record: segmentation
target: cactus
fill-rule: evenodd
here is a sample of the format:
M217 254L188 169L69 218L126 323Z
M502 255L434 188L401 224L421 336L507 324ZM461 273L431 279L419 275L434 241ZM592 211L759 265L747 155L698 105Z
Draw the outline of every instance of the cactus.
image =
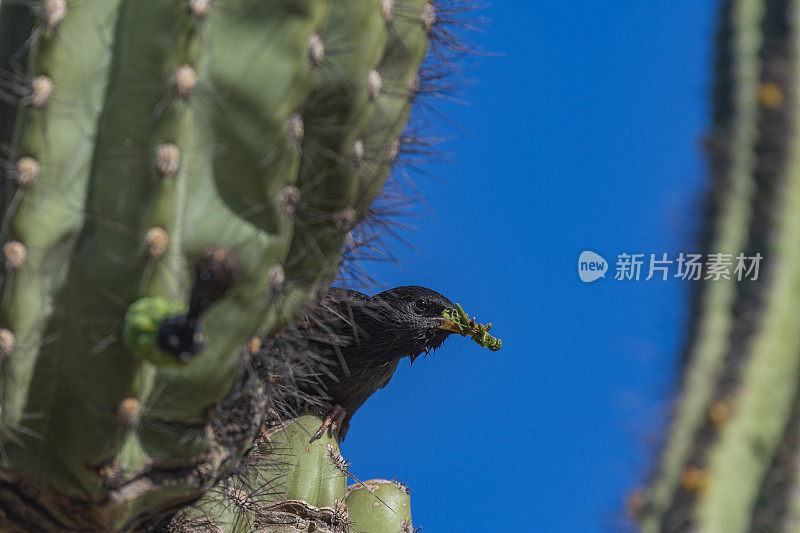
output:
M309 438L323 420L315 415L305 415L300 418L276 425L263 432L257 445L248 453L244 469L206 493L199 502L170 518L163 524L154 528L179 531L197 523L213 525L216 530L244 533L255 530L264 532L307 531L310 523L320 531L347 531L348 520L344 501L347 482L347 462L342 458L337 441L327 435L309 444Z
M186 531L202 523L212 531L240 532L287 533L313 530L334 533L410 533L414 531L411 516L409 489L397 481L380 480L358 481L347 488L350 463L342 457L337 441L326 435L310 444L309 438L322 422L322 418L314 415L304 416L275 426L262 434L258 447L251 450L246 469L207 493L198 503L172 517L165 523L155 528L171 531Z
M279 491L286 500L302 500L315 507L333 507L337 501L343 500L347 482L347 463L342 459L337 441L329 435L325 435L311 443L309 439L323 421L319 417L312 415L305 415L283 427L274 428L264 435L259 452L263 455L270 455L277 460L265 464L276 471L270 476L285 486Z
M800 520L797 492L800 486L798 423L800 419L800 260L800 152L797 84L800 58L800 23L796 2L777 0L723 0L717 46L713 126L708 145L712 180L702 247L708 253L763 255L758 279L703 281L693 300L689 337L685 348L680 394L657 471L646 488L635 492L630 503L644 531L797 531Z
M431 44L462 53L450 32L436 30L449 19L428 0L170 0L151 2L128 0L45 0L0 3L0 138L2 273L0 289L0 352L2 363L0 527L40 530L127 529L194 501L237 468L276 395L293 393L252 382L243 363L255 351L248 339L274 334L311 305L337 274L343 253L379 193L402 146L401 134L420 86L420 66Z

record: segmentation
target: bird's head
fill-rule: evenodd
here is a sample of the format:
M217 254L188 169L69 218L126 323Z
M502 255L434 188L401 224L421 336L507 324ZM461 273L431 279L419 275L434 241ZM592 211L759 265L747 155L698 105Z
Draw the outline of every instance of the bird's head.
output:
M454 331L448 327L449 321L443 317L444 310L455 306L450 300L434 290L419 286L403 286L387 290L372 297L377 304L376 313L381 316L387 327L386 333L391 333L395 342L402 347L400 353L409 356L412 362L419 355L437 349Z

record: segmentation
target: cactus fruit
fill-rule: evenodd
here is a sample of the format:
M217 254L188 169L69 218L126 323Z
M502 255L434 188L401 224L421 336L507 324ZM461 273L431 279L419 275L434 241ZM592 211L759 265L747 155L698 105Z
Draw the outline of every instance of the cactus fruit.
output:
M0 290L0 355L2 375L0 518L1 527L41 530L125 529L194 500L226 474L262 424L265 405L297 390L254 383L241 363L254 351L249 338L274 334L303 312L336 275L343 253L382 187L402 145L401 134L420 86L420 67L430 46L463 53L450 32L437 30L450 18L430 0L163 0L58 0L2 2L0 6L0 233L3 266ZM207 261L237 264L216 278Z
M409 489L399 482L380 479L374 479L348 487L345 502L348 509L352 533L415 533L411 518Z
M129 306L124 321L122 333L122 340L127 349L134 355L157 365L180 364L181 362L172 354L161 350L157 341L159 330L164 319L185 312L185 303L158 297L146 297L138 300Z
M800 522L797 494L800 484L798 465L800 406L800 256L800 155L797 81L800 63L800 23L796 3L785 0L724 0L721 5L717 50L713 127L709 142L712 181L703 246L707 253L762 255L763 260L757 279L703 281L693 301L689 337L685 349L680 394L657 471L646 489L637 491L630 501L644 531L796 531Z

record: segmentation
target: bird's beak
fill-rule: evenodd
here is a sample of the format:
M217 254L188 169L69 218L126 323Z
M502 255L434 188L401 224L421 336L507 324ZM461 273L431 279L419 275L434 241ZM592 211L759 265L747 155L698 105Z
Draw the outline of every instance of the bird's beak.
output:
M437 317L435 320L439 323L439 328L445 330L455 333L460 333L460 329L458 327L455 322L449 319L441 317L441 318Z

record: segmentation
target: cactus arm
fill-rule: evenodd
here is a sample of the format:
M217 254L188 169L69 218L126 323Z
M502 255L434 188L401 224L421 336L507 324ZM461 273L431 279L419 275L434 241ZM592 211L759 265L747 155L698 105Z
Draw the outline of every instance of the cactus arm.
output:
M285 492L281 495L288 500L302 500L316 507L333 507L337 501L343 500L347 483L346 472L337 466L336 460L340 457L339 445L334 438L326 434L309 444L309 438L323 422L318 416L306 415L299 418L285 429L272 432L269 445L261 444L261 452L265 454L271 453L285 457L283 464L273 464L271 467L277 482Z
M333 2L329 0L235 0L225 1L50 0L16 10L0 5L0 27L13 26L19 13L36 14L22 79L35 89L16 102L11 139L14 175L0 223L3 253L0 347L3 392L0 454L5 470L0 489L0 526L31 528L131 528L168 507L185 504L231 472L264 416L270 395L269 384L242 383L244 347L254 335L271 335L300 315L337 274L345 244L384 183L395 158L418 83L418 70L427 52L435 19L432 4L420 0ZM228 250L242 266L235 283L190 321L197 284L192 272L207 246ZM177 324L192 325L181 330L193 348L175 353L160 341L162 331ZM149 300L171 303L142 321L138 304ZM22 486L36 486L13 511L3 503ZM219 407L227 402L250 415L237 421ZM9 68L5 33L0 48L6 74ZM193 334L202 322L203 343Z
M721 31L721 68L727 69L730 79L729 96L722 97L731 107L720 112L723 122L731 115L735 116L729 151L731 159L729 172L723 179L727 181L717 217L713 223L714 231L709 249L726 253L736 253L744 248L751 215L750 203L754 189L750 176L755 163L753 151L757 137L758 106L756 98L760 74L759 53L762 42L760 26L764 11L759 1L743 0L729 3L730 11L723 24L728 28ZM735 280L723 280L703 285L697 317L701 317L691 347L692 361L684 372L682 394L661 460L659 475L654 481L649 509L641 524L643 531L653 533L659 529L659 522L680 482L681 469L690 451L694 434L708 412L712 390L708 383L709 377L717 374L727 349L733 318L731 311L737 290Z
M409 489L396 481L373 479L346 487L349 463L342 458L337 441L328 435L310 444L309 437L323 421L319 416L305 415L265 432L257 451L248 460L249 467L238 482L224 484L207 494L196 506L179 514L171 520L170 527L178 529L199 520L210 524L222 531L231 532L256 530L263 533L283 533L314 530L340 533L347 531L363 533L407 533L415 531L411 520Z
M245 264L259 265L239 282L228 301L211 309L205 319L208 342L203 354L192 361L186 369L162 368L155 379L151 427L174 427L169 433L148 431L146 439L157 453L158 447L180 441L184 424L203 425L205 404L225 396L239 368L238 340L251 337L260 326L269 334L300 309L309 287L288 287L277 302L270 299L268 270L275 264L284 263L292 233L292 221L280 215L277 199L282 188L293 183L300 154L291 137L289 116L306 96L310 71L306 42L327 11L328 2L281 3L290 16L283 19L274 16L274 5L244 0L234 7L210 12L207 31L214 44L212 63L199 73L198 95L194 102L193 127L188 129L186 167L193 180L187 187L197 192L186 205L183 245L188 250L219 239L235 249ZM219 144L219 155L197 147ZM202 442L202 433L197 433L198 444L185 450L191 455ZM275 153L265 155L265 147L275 146ZM238 176L254 176L252 180L234 179ZM243 39L228 39L228 35L239 35ZM229 95L222 104L219 95ZM207 400L198 402L198 392ZM261 48L267 38L267 48Z
M349 232L357 222L354 207L359 180L368 175L363 167L370 157L365 152L363 123L374 113L374 104L368 95L368 75L380 59L386 32L378 10L364 2L337 5L321 28L311 49L324 48L324 54L315 70L313 90L307 106L301 111L305 126L303 150L310 155L301 162L297 184L301 199L296 218L297 230L294 235L290 254L299 258L287 271L287 275L294 283L313 284L332 279L339 265L320 261L332 248L341 249ZM363 28L345 24L346 16L362 21ZM323 179L314 169L322 166L331 167ZM358 54L364 55L364 61L356 60ZM375 176L376 183L381 182L381 176Z
M800 116L796 108L797 51L800 47L800 29L796 18L798 3L774 1L753 3L745 1L724 3L716 97L715 134L713 169L721 172L713 178L715 216L708 219L714 237L704 244L706 252L762 254L764 261L758 279L704 284L693 313L697 331L688 346L681 399L657 477L643 509L643 531L689 529L701 531L735 531L793 530L797 513L797 433L800 422L800 333L796 326L800 288L800 256L797 251L800 201Z
M173 526L197 519L209 520L217 527L227 532L250 531L258 526L258 531L275 533L301 530L281 526L290 517L303 516L306 524L311 520L320 531L342 531L339 527L346 524L346 513L343 508L347 482L347 463L341 456L338 442L327 434L311 444L308 439L323 421L319 416L305 415L265 431L260 438L258 446L252 450L247 460L248 467L233 480L223 483L205 495L197 505L172 519Z
M43 458L47 440L64 429L87 430L87 436L97 436L97 431L80 420L76 426L53 427L51 434L35 421L50 415L58 386L37 386L35 375L40 372L50 377L58 376L57 383L61 383L66 374L80 376L86 369L79 360L65 368L47 356L65 339L62 333L59 342L38 347L46 336L46 317L66 276L63 266L68 260L82 227L96 125L112 57L107 45L112 30L117 1L83 5L50 34L44 33L32 55L32 70L38 75L46 75L58 88L45 104L26 110L27 124L21 135L19 153L33 157L41 165L42 173L27 190L15 189L11 201L17 208L7 210L3 224L13 238L24 245L28 252L25 265L5 278L2 312L3 320L14 325L17 349L4 364L4 418L9 431L31 433L38 437L23 439L31 445L23 455L17 447L8 451L13 460L25 461L34 473L39 474L55 467L52 458ZM86 50L74 58L68 44L81 42ZM109 386L124 389L125 385L111 378L106 381ZM80 472L74 471L63 476L87 480ZM40 392L39 402L26 402L27 398ZM76 452L66 444L65 454ZM73 405L75 415L81 409ZM99 370L95 365L90 371Z
M752 514L762 482L793 411L800 372L800 330L797 326L797 318L800 314L800 250L797 245L800 240L800 135L800 112L796 108L790 116L792 139L788 147L787 177L776 210L778 214L767 256L780 259L780 263L773 265L771 284L765 297L766 307L760 322L760 331L752 340L750 357L743 371L742 383L732 418L724 427L716 445L710 452L709 467L714 477L707 494L701 501L697 512L699 526L708 530L742 531L752 520ZM790 17L792 50L800 50L800 29L795 19Z

